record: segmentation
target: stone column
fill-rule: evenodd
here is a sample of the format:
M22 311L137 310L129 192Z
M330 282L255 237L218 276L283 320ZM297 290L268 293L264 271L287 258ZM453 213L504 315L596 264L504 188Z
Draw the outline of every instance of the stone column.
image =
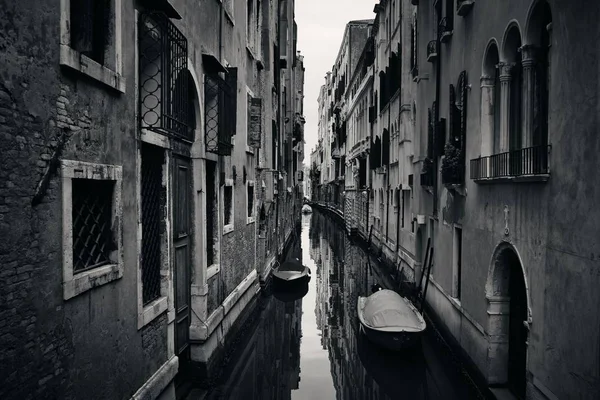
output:
M500 89L494 87L494 78L484 75L480 78L481 96L481 112L480 116L481 136L481 156L490 156L494 154L494 142L496 137L498 137L498 132L494 132L494 120L495 102L494 91ZM490 158L486 158L487 164L486 166L482 166L485 170L481 172L485 178L487 176L491 173L491 167Z
M481 155L484 156L492 155L494 151L494 109L495 105L494 100L494 90L496 89L494 86L494 78L485 75L480 78L481 96Z
M531 147L533 134L534 122L534 111L535 63L536 48L531 45L525 45L521 47L522 55L523 78L522 99L522 111L523 115L522 124L522 134L521 147L526 148Z
M501 98L500 111L501 116L500 125L500 131L499 152L505 152L509 151L510 119L510 92L512 76L512 70L515 64L513 63L501 63L497 65L500 70L500 94Z

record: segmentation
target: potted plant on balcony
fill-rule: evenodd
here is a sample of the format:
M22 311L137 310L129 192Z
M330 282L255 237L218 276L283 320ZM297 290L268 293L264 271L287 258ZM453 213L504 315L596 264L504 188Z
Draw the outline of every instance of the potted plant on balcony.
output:
M432 187L433 185L433 181L434 171L433 160L428 157L423 160L423 164L421 174L421 186L428 187Z
M444 150L444 157L442 161L441 171L442 173L442 181L444 185L451 185L451 186L464 184L464 175L463 170L464 160L464 156L459 148L450 143L446 143Z

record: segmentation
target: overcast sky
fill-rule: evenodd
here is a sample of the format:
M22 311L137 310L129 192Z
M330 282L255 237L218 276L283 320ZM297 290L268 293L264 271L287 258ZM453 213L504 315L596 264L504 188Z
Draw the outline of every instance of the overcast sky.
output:
M323 83L326 72L331 70L340 47L346 23L352 20L369 19L374 18L373 8L376 3L376 0L295 0L295 15L298 26L298 48L304 56L305 74L304 98L305 132L305 166L310 164L310 153L315 146L318 138L318 105L317 100L320 88Z

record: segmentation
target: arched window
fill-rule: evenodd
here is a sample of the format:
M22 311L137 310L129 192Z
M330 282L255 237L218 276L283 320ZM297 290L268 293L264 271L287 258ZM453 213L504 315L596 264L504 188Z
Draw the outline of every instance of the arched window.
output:
M552 16L550 6L546 0L541 0L534 4L531 10L527 26L526 44L524 58L524 64L527 68L526 73L531 73L532 76L527 76L531 81L526 93L532 98L530 113L530 137L532 146L543 146L548 144L549 95L550 59Z

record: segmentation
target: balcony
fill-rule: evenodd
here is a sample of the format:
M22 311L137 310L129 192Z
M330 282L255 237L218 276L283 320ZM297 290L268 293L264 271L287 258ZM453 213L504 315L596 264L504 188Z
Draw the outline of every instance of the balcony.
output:
M337 159L341 158L341 156L339 148L334 148L333 150L332 148L332 152L331 156L333 159Z
M478 183L510 181L517 182L546 181L549 179L550 170L549 165L549 156L552 145L543 145L516 150L485 157L480 157L470 161L470 178Z
M427 61L429 62L433 62L436 60L437 56L437 40L433 40L428 43L427 48Z
M439 24L440 40L443 44L449 41L453 33L453 19L448 17L443 17Z
M457 14L463 17L467 15L471 10L473 7L475 2L472 0L457 0Z

